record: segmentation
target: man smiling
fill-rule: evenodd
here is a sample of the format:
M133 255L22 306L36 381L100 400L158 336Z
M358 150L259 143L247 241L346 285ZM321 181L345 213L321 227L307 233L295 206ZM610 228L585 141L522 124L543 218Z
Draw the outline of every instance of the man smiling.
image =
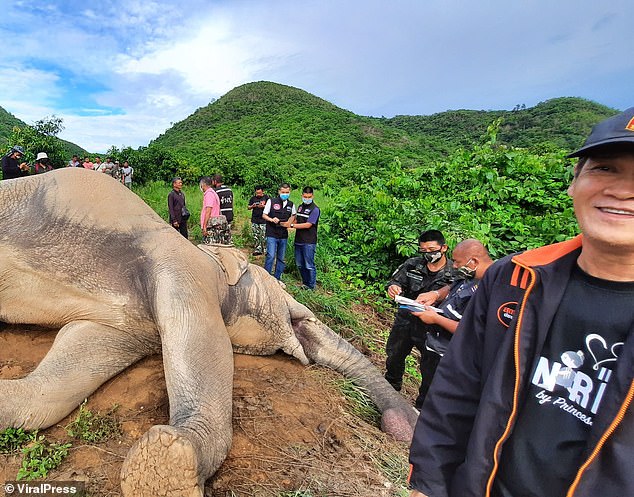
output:
M410 452L412 497L424 495L431 497L577 497L634 495L632 464L634 453L634 178L634 107L595 126L583 147L569 156L579 158L569 191L582 234L572 240L504 258L488 270L470 304L437 371L416 428Z

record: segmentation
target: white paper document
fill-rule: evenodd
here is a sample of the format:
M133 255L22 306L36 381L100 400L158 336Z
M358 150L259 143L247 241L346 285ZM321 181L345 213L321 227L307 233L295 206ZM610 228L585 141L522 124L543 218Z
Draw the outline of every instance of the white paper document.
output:
M432 310L438 313L442 313L441 309L431 306L426 306L414 300L398 295L394 299L399 305L400 308L404 308L414 312L419 312L424 311L428 309Z

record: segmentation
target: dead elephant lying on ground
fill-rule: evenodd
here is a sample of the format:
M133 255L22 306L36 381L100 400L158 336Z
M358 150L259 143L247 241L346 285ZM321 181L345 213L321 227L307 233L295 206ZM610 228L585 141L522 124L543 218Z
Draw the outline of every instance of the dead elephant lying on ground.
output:
M402 440L409 440L417 415L363 355L314 317L313 313L286 293L261 267L250 265L235 249L197 248L167 224L133 193L111 178L86 170L73 168L0 183L0 320L9 323L31 324L60 329L51 350L33 372L20 380L0 380L0 430L8 427L43 428L57 423L107 380L147 355L162 353L170 410L170 424L151 427L129 452L121 470L123 495L136 497L173 496L202 496L205 482L223 462L232 442L231 412L233 367L232 351L265 356L281 350L307 364L311 361L336 369L364 386L382 413L382 428Z

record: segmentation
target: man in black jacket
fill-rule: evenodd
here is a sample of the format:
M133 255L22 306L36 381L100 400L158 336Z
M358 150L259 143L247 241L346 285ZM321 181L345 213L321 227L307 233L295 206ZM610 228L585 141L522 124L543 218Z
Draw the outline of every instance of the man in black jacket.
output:
M419 249L420 255L409 259L396 269L387 285L388 297L393 298L398 295L414 300L419 294L431 291L435 292L451 283L454 275L453 262L446 257L447 246L443 234L437 230L429 230L422 233L419 238ZM407 309L398 309L386 346L386 368L385 379L399 392L401 388L406 358L415 346L421 354L421 366L427 352L425 346L425 332L423 323Z
M634 303L634 107L595 126L582 148L569 156L579 158L569 191L582 234L571 240L501 259L488 270L469 305L440 364L417 423L410 453L412 496L447 497L617 497L634 495L634 473L631 466L634 453Z
M2 166L3 178L4 180L17 178L28 175L30 170L29 165L25 162L20 162L24 155L24 149L20 146L13 146L9 152L2 157Z
M189 212L186 208L185 196L182 190L183 183L181 177L175 177L172 182L173 190L168 195L168 202L169 220L170 224L186 238L188 237L187 221L189 217Z

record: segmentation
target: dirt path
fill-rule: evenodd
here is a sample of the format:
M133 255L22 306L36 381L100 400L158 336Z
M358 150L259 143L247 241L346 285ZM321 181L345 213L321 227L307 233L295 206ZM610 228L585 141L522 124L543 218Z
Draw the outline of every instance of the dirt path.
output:
M323 497L407 496L403 486L407 462L407 447L386 436L375 426L350 413L350 405L335 385L341 375L319 367L304 367L289 357L280 354L270 357L235 356L234 402L233 409L234 440L230 455L215 476L207 482L205 496L210 497ZM150 426L168 422L168 405L160 355L140 362L104 385L88 401L88 409L105 412L118 404L116 415L121 424L122 434L101 445L83 445L75 440L68 459L49 475L49 480L86 480L91 496L119 496L119 471L127 450ZM18 378L33 370L52 344L56 332L11 327L0 330L0 378ZM18 455L0 455L0 481L15 479L20 463ZM76 411L58 425L43 432L49 440L70 441L63 427L76 417Z

